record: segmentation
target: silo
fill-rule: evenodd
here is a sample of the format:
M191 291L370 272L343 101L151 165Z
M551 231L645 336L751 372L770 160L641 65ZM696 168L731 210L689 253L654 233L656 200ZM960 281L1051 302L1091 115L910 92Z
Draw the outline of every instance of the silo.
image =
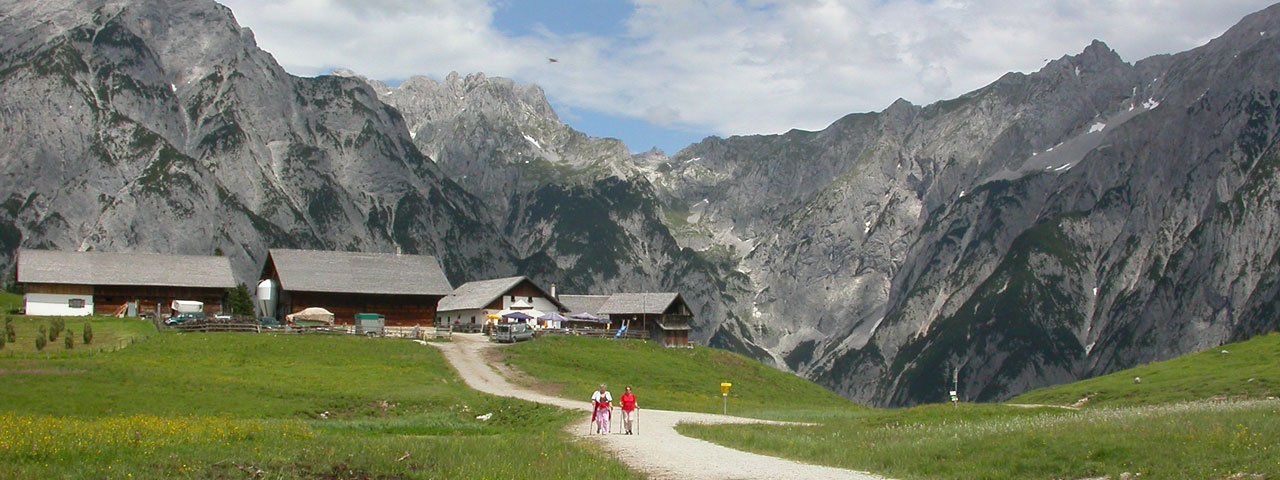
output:
M278 296L277 298L276 285L272 279L267 279L262 281L257 285L256 292L257 299L256 304L259 317L275 318Z

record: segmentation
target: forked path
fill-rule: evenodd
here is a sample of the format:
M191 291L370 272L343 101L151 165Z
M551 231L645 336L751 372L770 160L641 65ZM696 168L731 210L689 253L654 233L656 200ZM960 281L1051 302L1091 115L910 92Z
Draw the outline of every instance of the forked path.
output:
M640 411L640 435L589 435L589 399L578 401L545 395L512 383L486 362L485 350L496 347L483 336L472 334L454 334L452 342L430 344L440 349L465 382L473 389L494 395L517 398L584 412L583 419L570 427L568 431L579 436L589 436L591 441L598 441L628 466L654 479L850 479L869 480L882 478L870 474L836 468L813 465L735 450L678 434L674 427L680 423L722 424L727 423L761 423L765 421L720 415L644 409ZM585 386L585 395L589 394L590 386Z

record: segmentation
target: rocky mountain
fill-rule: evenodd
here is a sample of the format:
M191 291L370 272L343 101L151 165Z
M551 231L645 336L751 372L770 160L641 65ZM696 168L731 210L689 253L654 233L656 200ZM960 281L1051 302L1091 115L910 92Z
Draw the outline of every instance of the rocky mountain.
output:
M453 182L415 147L399 112L379 101L376 93L361 81L336 76L301 78L291 76L255 45L251 32L238 26L228 9L211 1L5 1L0 2L0 177L0 252L10 265L16 246L69 249L139 250L206 254L225 251L242 281L254 279L269 246L433 253L441 256L450 278L513 273L517 259L484 215L484 204Z
M809 377L861 401L893 406L944 400L954 380L966 400L1002 400L1027 389L1084 378L1221 344L1276 328L1278 225L1276 140L1280 102L1280 6L1250 16L1211 43L1188 52L1127 63L1097 40L1078 55L1061 57L1031 75L1012 73L965 96L920 108L900 100L881 112L846 116L823 131L706 140L672 157L669 172L654 176L663 197L693 225L678 231L683 243L733 245L754 290L750 315L725 319L712 336L713 344L736 347Z
M1128 63L1100 41L1029 74L1012 73L959 98L919 107L901 99L883 111L848 115L822 131L708 139L669 157L656 151L634 156L617 140L589 138L561 123L539 88L479 74L410 79L394 87L347 72L313 78L292 77L258 47L227 9L207 0L164 2L153 0L0 1L0 261L10 266L17 247L226 253L242 280L253 279L269 246L438 254L455 283L518 272L576 293L676 289L698 310L693 339L755 356L867 403L901 405L943 400L954 379L965 400L999 400L1034 387L1087 377L1276 329L1280 235L1276 141L1280 120L1280 6L1258 12L1202 48Z
M490 222L500 230L520 261L516 270L545 284L557 284L564 292L605 293L620 291L679 290L699 314L700 323L723 317L734 293L746 292L745 285L731 275L733 263L724 257L680 247L668 229L662 206L645 174L654 163L650 158L666 159L659 151L633 156L620 140L591 138L561 122L539 87L481 74L449 75L441 83L425 77L413 77L397 86L359 77L355 72L341 71L337 74L366 80L383 101L401 111L416 146L434 159L444 173L483 202Z

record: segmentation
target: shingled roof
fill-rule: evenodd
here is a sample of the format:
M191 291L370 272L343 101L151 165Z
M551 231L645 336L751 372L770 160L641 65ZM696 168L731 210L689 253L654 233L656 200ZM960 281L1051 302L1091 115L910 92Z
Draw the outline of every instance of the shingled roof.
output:
M452 294L440 300L437 310L439 312L482 309L501 297L524 281L529 281L527 277L518 276L496 279L475 281L466 283L454 290ZM557 307L564 308L560 301L543 293ZM535 288L542 289L534 283Z
M274 265L283 291L402 295L429 295L440 296L449 295L453 289L434 256L421 255L278 249L270 249L267 265Z
M599 314L601 308L610 297L607 295L560 295L559 299L571 313L586 313Z
M209 288L232 288L236 286L229 261L226 257L140 253L84 252L20 249L18 253L17 282L24 283L87 285L156 286Z
M600 308L599 314L611 315L616 314L663 314L680 295L672 292L663 293L617 293L610 296Z

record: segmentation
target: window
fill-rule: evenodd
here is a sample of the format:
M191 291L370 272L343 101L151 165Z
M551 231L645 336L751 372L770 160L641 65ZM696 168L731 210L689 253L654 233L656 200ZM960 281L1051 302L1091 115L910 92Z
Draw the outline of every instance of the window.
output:
M73 298L68 300L68 307L77 309L81 308L85 308L86 303L83 298Z
M475 324L476 322L476 318L477 317L473 316L471 318L471 324Z

